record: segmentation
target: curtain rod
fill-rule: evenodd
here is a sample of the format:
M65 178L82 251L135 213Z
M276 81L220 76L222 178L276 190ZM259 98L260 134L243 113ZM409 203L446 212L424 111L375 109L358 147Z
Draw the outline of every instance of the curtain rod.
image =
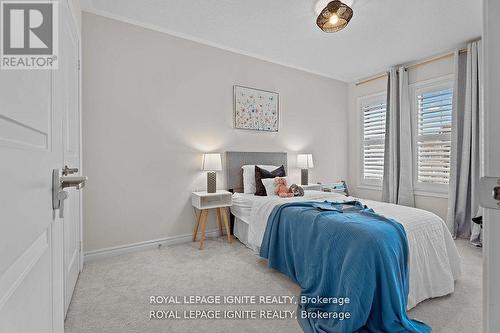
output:
M451 52L430 58L411 64L402 67L405 67L405 69L410 69L414 68L433 62L446 58L450 57L454 54L454 50L453 52ZM388 76L388 72L384 72L373 76L355 83L355 86L357 86L383 78ZM464 48L459 50L459 54L466 53L467 53L467 48Z

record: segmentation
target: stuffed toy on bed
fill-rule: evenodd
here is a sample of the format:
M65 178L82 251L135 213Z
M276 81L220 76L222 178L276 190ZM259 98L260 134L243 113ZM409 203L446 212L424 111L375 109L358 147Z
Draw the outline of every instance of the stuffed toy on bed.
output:
M275 193L281 197L284 198L289 197L293 197L294 195L290 190L287 185L287 183L286 178L282 177L276 177L275 180L276 187L275 189Z
M290 192L294 194L294 196L304 196L304 189L300 186L296 184L292 184L289 189Z

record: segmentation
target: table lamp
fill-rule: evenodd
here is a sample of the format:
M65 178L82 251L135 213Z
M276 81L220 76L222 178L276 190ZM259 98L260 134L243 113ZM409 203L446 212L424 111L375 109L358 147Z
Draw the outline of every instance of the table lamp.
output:
M207 171L207 193L216 193L216 171L222 171L221 153L204 153L203 156L202 171Z
M313 168L313 159L312 154L298 154L297 157L297 167L301 169L301 184L304 185L308 185L308 169Z

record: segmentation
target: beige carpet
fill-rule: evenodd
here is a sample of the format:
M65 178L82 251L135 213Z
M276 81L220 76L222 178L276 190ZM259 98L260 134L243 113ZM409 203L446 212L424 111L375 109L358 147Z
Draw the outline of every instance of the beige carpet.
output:
M149 305L151 295L172 295L176 296L199 295L299 295L299 288L285 276L266 267L266 263L237 241L230 245L220 238L207 240L205 250L199 251L196 244L190 243L107 258L85 264L84 269L80 276L67 316L65 326L65 333L167 332L302 332L295 319L194 319L188 320L182 319L150 320L149 315L151 310L177 310L180 315L185 310L266 310L295 311L297 306L288 304L262 305ZM410 311L410 317L417 318L429 324L434 332L465 333L481 332L481 287L482 281L481 250L470 245L466 241L458 240L457 245L463 258L464 274L456 284L455 294L444 297L425 301Z

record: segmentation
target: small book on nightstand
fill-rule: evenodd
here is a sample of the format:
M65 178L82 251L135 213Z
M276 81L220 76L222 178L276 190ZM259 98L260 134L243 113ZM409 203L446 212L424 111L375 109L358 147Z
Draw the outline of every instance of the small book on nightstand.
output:
M323 190L325 192L333 192L341 194L348 196L349 194L346 182L344 181L339 181L341 182L333 183L322 184Z

